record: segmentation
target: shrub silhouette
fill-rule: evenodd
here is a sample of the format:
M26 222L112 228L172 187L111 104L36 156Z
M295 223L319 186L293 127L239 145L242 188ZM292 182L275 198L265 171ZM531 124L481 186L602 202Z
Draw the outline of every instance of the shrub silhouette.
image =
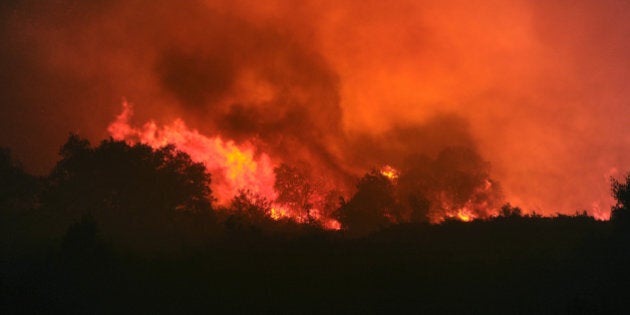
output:
M230 214L225 222L225 227L230 231L243 231L246 227L249 229L256 229L272 221L269 216L271 209L271 202L265 198L248 190L241 190L232 200L230 207L227 210Z
M499 214L500 217L505 218L521 218L522 216L522 211L520 207L516 207L511 205L510 203L507 203L501 207Z

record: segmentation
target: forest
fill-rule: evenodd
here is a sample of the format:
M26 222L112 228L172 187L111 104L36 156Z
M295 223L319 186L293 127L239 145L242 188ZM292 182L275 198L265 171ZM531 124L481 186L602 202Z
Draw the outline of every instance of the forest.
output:
M331 193L321 200L321 208L340 225L333 229L318 220L309 196L316 190L297 169L284 164L275 169L277 200L268 200L251 191L243 190L227 205L217 204L211 188L212 176L205 167L171 145L157 149L110 139L94 146L74 133L60 149L60 160L46 177L28 174L7 149L0 150L1 314L65 313L392 313L536 314L547 313L592 314L626 313L630 306L627 295L630 278L630 174L622 181L611 179L611 193L617 202L608 221L597 220L583 210L571 215L542 216L505 203L495 216L487 214L474 219L451 216L437 222L431 220L435 199L405 183L403 177L395 185L387 172L372 170L356 180L356 190L349 198ZM468 171L451 174L463 183L448 190L456 200L461 193L470 198L466 182L484 179ZM305 212L302 221L275 215L274 201ZM454 147L440 155L446 160L459 156L474 164L481 164L468 152ZM434 161L421 160L418 165L440 166L440 158ZM431 175L421 171L419 177Z

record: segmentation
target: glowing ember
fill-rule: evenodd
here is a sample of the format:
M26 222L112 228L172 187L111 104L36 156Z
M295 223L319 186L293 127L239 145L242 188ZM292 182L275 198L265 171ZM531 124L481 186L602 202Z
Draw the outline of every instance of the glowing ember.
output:
M454 205L449 198L442 194L439 195L440 208L441 210L429 215L430 223L440 223L447 219L454 219L466 222L470 222L477 219L484 219L497 216L498 214L498 210L491 203L487 196L491 193L493 186L492 182L488 180L485 180L482 185L476 188L468 200L462 205Z
M468 211L468 209L460 209L457 213L455 217L460 220L464 222L469 222L473 220L475 218L473 214Z
M437 220L438 223L443 221L446 219L453 219L458 220L464 222L470 222L476 219L477 219L477 215L474 214L470 209L466 208L461 208L463 209L459 209L452 211L447 211L442 218L438 221Z
M593 217L597 220L604 221L606 221L610 219L611 213L608 211L601 209L599 202L593 202L592 204L591 213ZM614 201L609 199L609 203L614 203ZM612 196L608 198L612 199Z
M395 169L392 167L388 165L385 165L385 166L381 168L380 173L384 176L393 181L397 179L399 176L399 172Z
M464 222L470 222L478 218L478 216L469 209L465 207L463 208L452 211L447 211L444 216L437 222L442 222L446 219L453 219L458 220Z
M332 219L328 219L323 222L324 229L325 228L331 230L341 230L341 224L339 221Z
M317 221L324 228L330 230L341 230L341 223L335 219L324 217L320 213L317 209L310 209L310 216L301 214L296 211L293 211L274 202L274 206L270 209L270 216L273 220L290 219L296 222L301 223L306 223L310 221Z
M289 216L288 211L284 208L272 207L270 211L270 217L275 220L279 220L284 218L288 218Z

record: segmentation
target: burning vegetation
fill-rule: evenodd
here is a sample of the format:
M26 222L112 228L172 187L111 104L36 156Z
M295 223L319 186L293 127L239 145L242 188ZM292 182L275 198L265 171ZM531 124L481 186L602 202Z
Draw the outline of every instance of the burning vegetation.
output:
M481 6L461 1L402 1L394 6L376 1L305 1L301 6L291 1L251 2L226 0L197 0L176 2L114 1L94 3L72 0L46 2L15 0L0 7L0 35L5 48L0 54L0 66L5 79L0 96L3 106L0 113L0 144L12 147L29 171L43 176L55 165L57 147L71 130L96 143L107 135L103 132L119 109L118 99L123 95L139 104L134 117L141 123L153 120L156 126L169 141L192 141L172 138L175 131L194 130L207 137L205 153L227 150L234 153L229 163L258 169L229 174L214 170L208 157L201 157L215 177L235 176L236 186L217 184L216 199L236 194L232 188L242 184L273 200L273 169L284 163L298 170L310 180L329 185L321 190L339 189L349 199L358 179L368 170L390 165L404 174L406 157L423 154L433 160L445 147L462 146L472 149L493 165L492 183L500 182L506 200L546 214L569 213L586 205L590 214L607 219L612 201L608 195L608 177L630 166L626 158L630 140L622 137L629 116L627 105L628 34L627 3L588 1L567 5L522 1ZM254 173L266 184L258 187L245 175ZM140 123L135 130L149 133ZM595 161L585 168L584 161Z
M630 175L620 176L630 165L630 88L630 1L610 0L507 1L417 0L376 1L356 0L194 0L172 1L122 0L7 0L0 4L0 313L115 313L123 311L154 314L167 313L402 313L410 305L409 313L436 314L627 314L630 253ZM11 148L24 167L3 146Z
M402 166L375 168L357 179L355 189L346 197L342 191L322 190L304 169L281 163L272 168L274 200L235 184L237 176L230 176L228 157L217 163L218 182L205 166L172 144L154 147L138 141L110 139L95 145L73 134L61 148L61 158L52 173L39 179L24 172L5 150L0 150L0 213L6 257L2 270L6 294L5 314L25 311L78 310L94 307L112 312L132 301L146 309L156 310L164 305L177 309L225 312L267 310L282 311L295 304L320 312L334 308L353 312L359 307L381 311L383 298L394 313L402 303L418 305L418 291L409 289L409 281L422 292L420 303L430 311L504 313L517 308L528 311L541 300L542 310L614 310L610 313L624 313L628 306L625 291L618 288L629 282L626 271L630 240L629 175L622 181L612 180L612 194L617 201L611 221L597 221L585 212L570 216L546 217L522 214L522 209L505 204L496 212L494 205L501 199L496 183L487 177L487 164L472 151L463 147L443 149L437 157L416 158ZM460 303L453 303L452 291L463 286L476 289ZM229 187L218 191L233 193L225 205L216 198L214 188ZM518 295L504 290L516 281L522 284L529 284ZM509 305L497 311L497 298ZM44 292L50 299L34 296L33 292ZM542 282L541 292L530 288ZM256 172L257 167L241 168ZM550 305L549 295L557 296Z
M283 154L270 155L260 149L268 146L265 140L255 138L245 139L237 143L220 135L208 136L188 127L180 118L168 125L159 126L152 120L137 128L131 122L133 114L131 106L124 100L123 110L109 126L108 131L114 140L123 141L130 145L143 144L157 150L169 145L189 155L192 161L203 164L213 177L211 187L218 209L227 209L236 202L249 201L260 213L274 220L289 219L299 223L316 223L328 229L348 229L363 232L368 232L393 224L407 222L423 222L438 223L448 219L460 220L466 222L479 218L486 218L496 215L503 200L497 183L490 178L488 164L473 149L463 146L450 146L442 148L435 157L419 154L395 159L400 162L400 169L385 165L362 176L357 172L344 169L344 161L338 160L334 167L323 167L317 159L303 160L296 166L285 163ZM355 188L350 186L340 178L359 178Z

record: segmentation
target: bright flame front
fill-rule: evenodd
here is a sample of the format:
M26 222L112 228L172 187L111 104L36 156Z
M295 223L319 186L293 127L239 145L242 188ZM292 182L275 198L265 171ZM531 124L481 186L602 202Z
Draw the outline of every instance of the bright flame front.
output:
M130 144L141 143L157 148L172 144L179 150L188 154L194 162L202 162L213 176L211 187L219 204L227 205L234 196L241 190L248 190L268 200L275 200L275 193L273 189L275 178L271 161L267 154L255 154L255 150L251 143L236 144L232 141L223 139L219 136L211 137L204 136L194 129L189 129L181 119L175 120L172 124L160 127L153 121L147 122L140 129L130 125L129 121L133 113L130 105L125 101L123 105L123 111L108 128L110 135L116 140L125 141Z
M188 128L181 119L176 119L172 124L160 127L153 121L149 121L139 128L131 125L130 120L133 115L131 105L124 101L123 110L108 127L108 131L113 139L126 142L131 145L138 143L146 144L155 149L169 145L173 145L179 150L188 154L194 162L203 163L212 176L211 188L218 204L226 206L242 191L246 191L273 202L269 215L273 220L290 219L302 224L316 219L324 228L338 230L342 227L338 221L320 215L316 209L311 209L309 215L274 202L277 196L274 187L276 179L274 172L274 167L269 156L264 153L257 153L255 147L249 142L237 144L230 140L225 140L219 136L209 137L201 134L196 130Z

